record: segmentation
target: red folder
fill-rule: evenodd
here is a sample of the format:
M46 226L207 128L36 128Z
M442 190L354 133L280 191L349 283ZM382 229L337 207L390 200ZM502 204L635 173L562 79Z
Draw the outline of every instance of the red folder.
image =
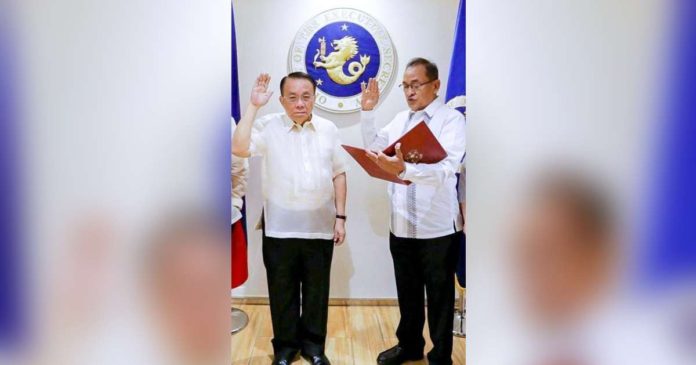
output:
M425 121L421 122L381 152L391 157L395 155L395 145L401 142L401 151L406 162L413 163L424 163L431 164L440 162L447 157L447 153L430 130ZM382 169L374 162L367 157L366 150L359 148L346 145L341 145L363 168L370 176L400 184L408 185L412 182L400 179L396 176L388 173Z

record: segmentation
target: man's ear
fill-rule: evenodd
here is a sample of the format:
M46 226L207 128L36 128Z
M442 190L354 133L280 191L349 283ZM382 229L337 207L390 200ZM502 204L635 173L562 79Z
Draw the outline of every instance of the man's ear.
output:
M436 91L438 91L439 90L441 85L441 81L438 79L433 82L433 85Z

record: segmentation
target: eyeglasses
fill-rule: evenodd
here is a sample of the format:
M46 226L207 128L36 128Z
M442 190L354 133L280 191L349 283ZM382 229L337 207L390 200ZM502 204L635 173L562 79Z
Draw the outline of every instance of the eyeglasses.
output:
M421 83L415 82L411 84L409 84L403 83L398 86L405 92L411 89L417 92L418 91L425 85L433 82L437 80L438 79L434 79L426 82L425 83Z
M282 97L287 101L292 104L294 104L301 100L305 103L308 103L314 100L314 95L303 95L299 97L295 95L292 95L288 97Z

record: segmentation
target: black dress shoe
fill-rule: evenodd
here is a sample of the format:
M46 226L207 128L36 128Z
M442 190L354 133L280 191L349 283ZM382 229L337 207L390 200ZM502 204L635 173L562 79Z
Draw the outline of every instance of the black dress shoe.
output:
M327 357L323 354L316 355L312 355L302 354L302 355L310 364L315 365L331 365L331 364Z
M415 361L423 359L424 357L422 353L409 353L401 346L397 345L379 354L377 359L377 363L381 365L398 365L402 364L407 361Z
M297 354L297 352L285 354L280 355L276 355L273 360L272 365L290 365L293 361Z

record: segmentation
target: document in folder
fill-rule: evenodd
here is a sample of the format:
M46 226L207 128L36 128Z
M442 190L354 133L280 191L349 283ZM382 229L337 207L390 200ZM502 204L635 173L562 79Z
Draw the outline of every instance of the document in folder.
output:
M447 153L434 136L425 122L421 121L417 126L413 128L384 150L382 151L385 155L394 156L396 144L401 143L401 151L406 162L413 163L424 163L431 164L440 162L447 157ZM408 185L412 182L400 179L396 176L389 174L366 156L366 151L363 149L346 145L341 145L363 168L370 176L400 184Z

